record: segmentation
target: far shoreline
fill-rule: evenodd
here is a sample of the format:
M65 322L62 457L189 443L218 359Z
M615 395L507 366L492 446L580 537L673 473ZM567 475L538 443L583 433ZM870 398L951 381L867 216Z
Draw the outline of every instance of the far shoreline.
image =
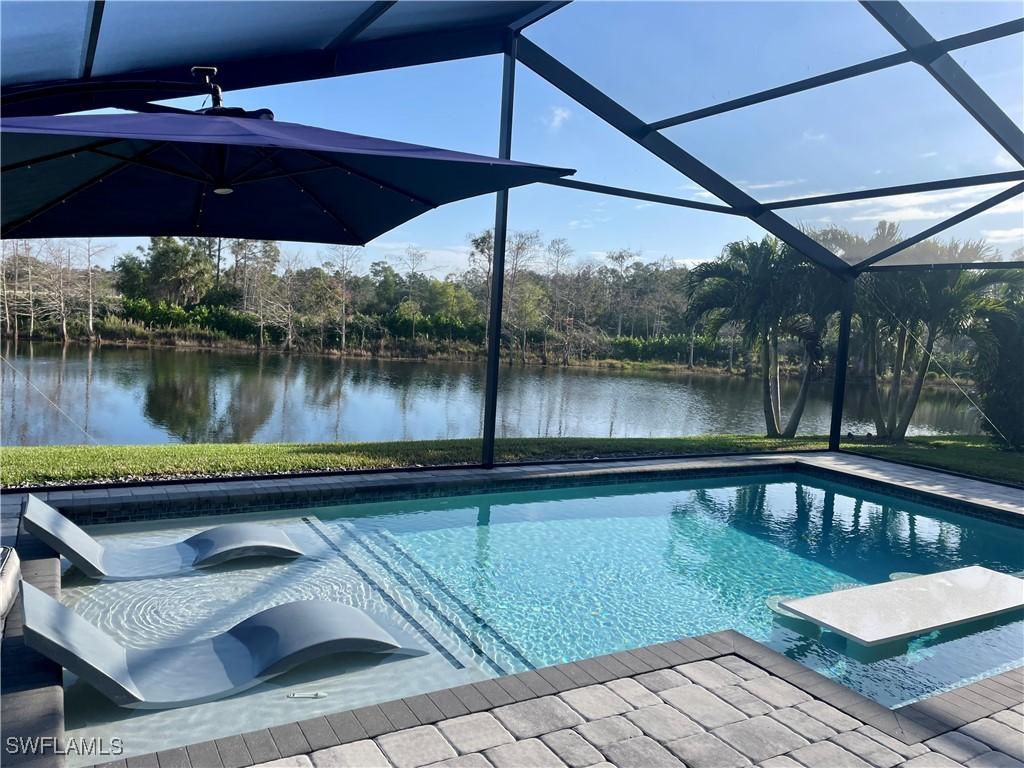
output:
M284 349L269 346L261 347L245 342L234 340L223 342L194 341L187 339L175 339L172 344L147 340L76 337L64 343L55 338L28 338L17 336L4 339L4 344L16 350L22 344L30 345L39 344L56 347L64 346L110 348L171 350L189 352L228 353L309 357L343 360L379 361L412 363L457 363L469 365L483 365L486 361L486 354L467 352L448 354L411 355L348 350ZM532 355L525 362L518 359L512 364L504 354L501 359L501 367L536 368L559 370L596 370L626 373L749 379L757 374L752 370L745 370L738 367L731 371L726 368L659 361L639 361L604 358L584 361L574 360L567 365L543 361L541 357ZM955 389L959 386L972 386L969 380L949 381L939 378L924 381L924 389ZM782 365L779 370L784 379L797 379L800 375L799 367ZM868 379L851 371L847 374L850 381ZM828 382L832 380L830 375L816 375L815 380Z

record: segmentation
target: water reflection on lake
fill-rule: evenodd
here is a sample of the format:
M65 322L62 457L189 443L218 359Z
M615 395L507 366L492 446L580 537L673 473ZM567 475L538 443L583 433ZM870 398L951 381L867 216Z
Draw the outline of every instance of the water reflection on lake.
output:
M7 364L1 367L3 444L11 445L87 443L84 429L100 443L373 441L479 437L485 366L481 363L421 362L345 359L213 351L22 344L6 346L5 358L24 375L15 374ZM502 367L498 414L498 436L678 436L723 433L764 434L759 381L752 378L623 373L604 370ZM910 433L976 433L977 421L960 394L943 390L924 392ZM803 434L828 433L832 385L822 382L813 388L800 429ZM865 387L853 382L848 392L844 430L872 431ZM785 382L785 403L795 398L796 382Z

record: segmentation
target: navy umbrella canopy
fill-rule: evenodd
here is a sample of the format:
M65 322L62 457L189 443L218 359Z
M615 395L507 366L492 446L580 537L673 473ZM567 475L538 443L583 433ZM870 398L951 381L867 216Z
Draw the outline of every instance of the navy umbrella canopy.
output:
M2 234L3 238L148 236L165 235L230 237L361 245L428 210L453 201L567 175L574 171L379 139L256 117L179 113L21 117L0 120L2 163Z

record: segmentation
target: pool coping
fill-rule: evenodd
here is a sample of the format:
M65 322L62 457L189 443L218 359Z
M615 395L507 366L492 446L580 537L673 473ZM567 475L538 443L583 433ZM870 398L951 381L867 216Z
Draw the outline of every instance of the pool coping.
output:
M589 465L577 462L483 469L475 468L335 475L253 481L245 479L193 481L137 487L72 491L58 489L39 495L76 521L85 524L223 514L252 510L259 498L267 509L402 498L424 498L474 492L627 483L643 480L693 479L789 472L796 472L882 492L954 511L1024 527L1024 511L1016 489L860 455L810 452L607 462ZM991 677L892 711L732 630L675 642L721 656L723 647L855 717L903 741L906 733L927 738L959 727L992 704L1016 695L1024 703L1021 669ZM1 645L4 658L24 659L36 676L18 682L9 693L8 674L4 674L3 721L9 727L8 713L17 711L31 734L63 739L63 694L60 668L22 645L18 617L13 611ZM25 493L12 489L0 494L0 540L17 546L28 582L60 594L60 559L20 529L20 509ZM574 663L581 668L602 669L602 658L614 667L628 657L662 658L659 653L683 656L668 643ZM304 721L267 730L293 742L311 744L302 726L340 737L328 718L324 723ZM420 708L440 710L434 698L445 700L459 688L401 700L406 710L414 699ZM26 760L8 759L11 765L61 766L64 759L52 752ZM367 709L390 725L382 705L338 714L346 723L361 722L355 713ZM186 747L169 754L153 753L154 766L189 756ZM523 673L535 682L545 670Z
M694 479L791 471L869 489L953 511L997 520L1016 526L1024 526L1024 492L1014 488L852 454L812 452L604 462L587 465L575 462L508 467L358 473L266 480L227 479L74 491L58 489L36 494L81 525L201 516L389 500L587 485L627 483L642 480ZM0 494L0 512L4 544L16 533L24 491L8 490Z

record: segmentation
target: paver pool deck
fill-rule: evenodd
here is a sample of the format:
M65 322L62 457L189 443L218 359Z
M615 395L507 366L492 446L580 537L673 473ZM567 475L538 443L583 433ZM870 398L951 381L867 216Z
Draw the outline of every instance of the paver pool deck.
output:
M880 706L736 632L727 631L561 665L148 755L104 764L105 768L240 768L253 765L277 768L543 768L608 768L737 768L754 765L770 768L1021 768L1024 764L1024 669L1017 669L894 711Z
M764 766L768 768L896 768L1024 768L1024 668L1014 669L891 711L736 632L726 631L556 666L108 763L111 768L240 768L253 765L304 768L311 766L506 768L617 766L621 768ZM238 511L240 505L308 503L310 499L351 499L397 495L442 496L456 486L485 490L503 486L522 487L788 470L820 472L837 480L887 486L915 497L1021 525L1024 520L1021 490L848 454L797 454L538 465L527 467L365 474L52 491L43 497L81 523ZM17 608L9 618L3 641L3 734L63 737L63 695L58 668L22 645ZM0 519L4 544L17 542L26 581L57 596L60 588L59 560L37 541L18 533L18 509L25 494L15 491L3 494ZM62 766L63 760L51 750L35 755L3 755L3 765Z

